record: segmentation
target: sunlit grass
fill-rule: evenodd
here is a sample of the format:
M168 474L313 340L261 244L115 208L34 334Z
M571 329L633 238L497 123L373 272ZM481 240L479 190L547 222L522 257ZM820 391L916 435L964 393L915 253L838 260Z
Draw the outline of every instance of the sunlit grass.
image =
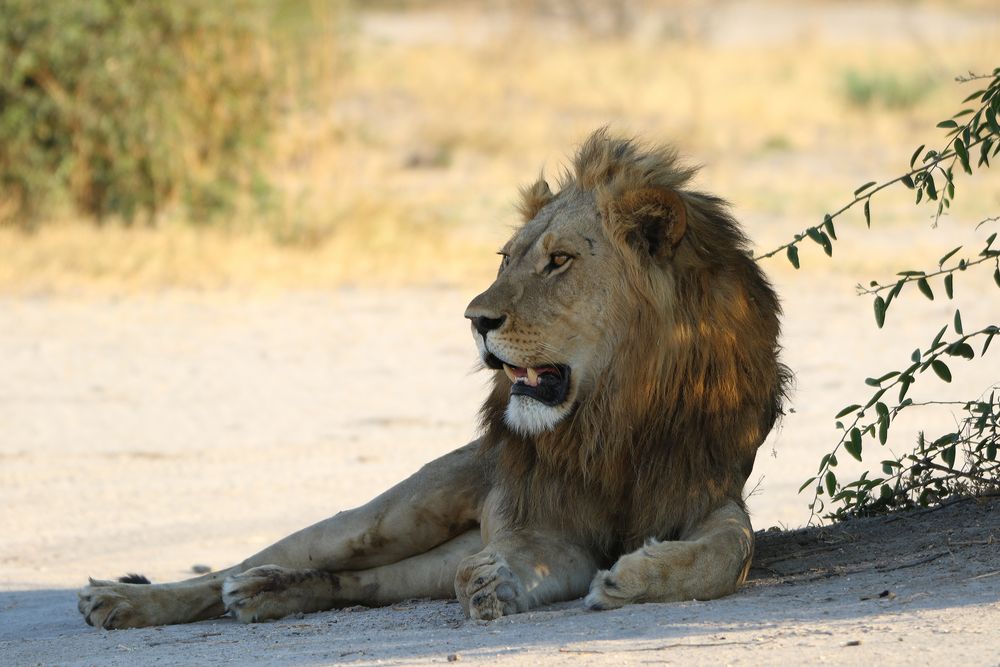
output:
M950 115L967 91L950 82L949 75L995 67L995 34L985 33L959 40L942 35L931 60L926 45L900 38L848 46L825 42L711 44L692 38L624 39L565 29L556 38L529 13L511 34L501 32L476 43L448 36L427 42L389 41L363 33L359 16L331 18L291 42L304 64L277 123L277 135L264 163L266 186L249 193L239 214L210 228L195 228L167 213L156 229L97 228L81 222L44 225L33 235L0 231L0 289L64 289L82 285L228 287L337 285L346 283L461 282L492 274L490 254L510 232L516 188L543 170L555 177L570 152L593 128L607 124L616 130L672 143L705 167L697 185L728 198L762 246L779 242L845 201L859 183L896 175L916 145L936 141L934 123ZM934 81L904 105L860 104L845 83L845 72L886 81ZM996 188L981 178L964 186L961 200L997 206ZM880 225L927 225L907 208L903 192L897 209L882 210ZM481 22L474 11L456 19L460 34L463 19Z

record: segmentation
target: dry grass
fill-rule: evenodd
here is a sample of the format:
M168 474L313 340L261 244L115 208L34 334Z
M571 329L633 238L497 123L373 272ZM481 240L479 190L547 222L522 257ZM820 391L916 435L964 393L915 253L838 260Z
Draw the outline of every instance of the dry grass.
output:
M777 4L762 2L724 21L701 6L648 3L625 36L607 35L565 17L542 16L533 5L486 17L484 7L446 4L437 8L363 13L351 17L352 30L335 67L322 67L302 80L310 93L289 103L268 165L276 194L220 228L201 229L167 218L154 230L55 223L32 235L0 229L0 290L40 289L192 287L323 286L351 283L446 282L480 281L492 273L489 255L508 233L516 187L545 167L551 174L583 136L599 124L673 143L706 165L699 184L729 198L762 246L773 245L843 201L862 182L896 174L916 145L935 140L934 124L954 111L965 90L950 82L953 74L996 67L1000 12L978 2L951 9L946 3L869 5L873 22L902 11L915 18L877 39L858 38L836 3ZM881 81L933 81L926 96L892 108L859 105L849 90L851 73L878 73ZM970 211L995 211L1000 202L994 182L979 177L958 193ZM901 196L879 205L879 224L924 226ZM322 31L312 31L314 42L298 46L302 52L330 53ZM786 34L772 35L775 16L795 18ZM654 35L639 29L660 20ZM947 29L922 30L946 20Z

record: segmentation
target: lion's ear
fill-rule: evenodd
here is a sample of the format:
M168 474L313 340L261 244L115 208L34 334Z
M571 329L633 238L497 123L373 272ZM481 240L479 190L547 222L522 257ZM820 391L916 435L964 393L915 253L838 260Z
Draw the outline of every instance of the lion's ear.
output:
M524 222L528 222L532 220L542 208L554 198L554 196L547 183L543 178L539 177L537 181L530 186L520 188L521 201L518 206L518 210L521 215Z
M674 250L684 236L687 226L686 210L682 197L674 191L662 188L649 187L627 191L612 204L612 212L615 218L616 231L625 241L638 250L644 251L655 259L668 258L673 256Z

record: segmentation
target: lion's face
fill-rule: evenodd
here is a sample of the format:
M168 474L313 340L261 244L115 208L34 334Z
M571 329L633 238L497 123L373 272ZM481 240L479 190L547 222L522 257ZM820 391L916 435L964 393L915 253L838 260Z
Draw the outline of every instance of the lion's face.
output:
M614 301L621 295L626 268L623 255L608 236L594 193L573 188L550 197L501 250L502 262L495 283L471 302L465 314L472 321L472 333L486 367L504 371L495 380L510 392L504 417L511 428L528 436L549 430L571 413L575 405L592 392L613 359L621 323L611 323L616 311Z

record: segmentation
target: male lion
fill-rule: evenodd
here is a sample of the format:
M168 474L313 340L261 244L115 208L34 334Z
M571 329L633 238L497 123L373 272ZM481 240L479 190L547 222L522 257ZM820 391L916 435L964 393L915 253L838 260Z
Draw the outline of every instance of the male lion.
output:
M732 593L746 577L753 551L753 533L741 494L758 448L778 418L789 373L778 361L779 305L772 288L747 251L747 241L719 198L684 189L695 170L680 166L673 151L612 137L600 129L586 141L554 194L543 179L523 190L520 211L525 222L500 252L503 257L495 283L471 302L466 312L484 365L493 371L491 391L481 411L482 437L434 462L364 506L344 512L294 534L229 569L178 583L153 585L134 575L117 582L92 580L80 593L79 609L90 625L118 628L190 622L231 613L247 623L352 604L383 605L408 598L457 596L469 617L491 619L586 594L585 606L603 610L634 602L712 599Z

